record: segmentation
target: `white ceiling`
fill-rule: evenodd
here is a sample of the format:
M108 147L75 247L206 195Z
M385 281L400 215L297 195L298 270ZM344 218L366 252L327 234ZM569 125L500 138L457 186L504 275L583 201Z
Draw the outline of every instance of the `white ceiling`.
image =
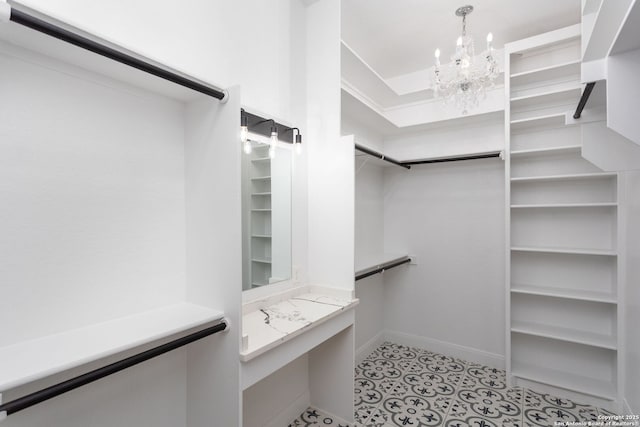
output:
M490 30L494 36L494 47L501 48L506 43L580 22L580 0L358 0L342 0L342 40L384 79L424 69L433 65L433 53L438 46L442 50L442 58L448 58L453 52L455 41L461 31L461 18L454 16L457 7L467 4L473 5L475 10L467 19L467 31L475 37L477 53L485 49L485 36Z

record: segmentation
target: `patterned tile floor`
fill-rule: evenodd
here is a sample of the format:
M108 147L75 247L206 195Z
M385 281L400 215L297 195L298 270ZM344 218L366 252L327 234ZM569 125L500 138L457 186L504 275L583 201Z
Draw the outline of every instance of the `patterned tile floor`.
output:
M613 415L609 411L521 388L507 388L504 371L420 349L385 342L355 368L355 427L373 426L386 427L404 426L489 427L523 427L554 426L557 420L571 426L571 422L596 421L599 415ZM316 409L310 408L288 427L317 426L347 427L351 425Z

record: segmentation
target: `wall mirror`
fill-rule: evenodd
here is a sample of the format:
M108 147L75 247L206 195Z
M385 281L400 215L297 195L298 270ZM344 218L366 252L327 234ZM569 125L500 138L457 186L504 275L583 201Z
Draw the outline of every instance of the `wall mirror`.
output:
M251 153L242 153L242 195L243 229L243 291L291 279L292 264L291 257L291 199L292 177L292 150L290 144L278 143L275 149L275 155L270 157L268 139L252 135L248 142L251 146Z

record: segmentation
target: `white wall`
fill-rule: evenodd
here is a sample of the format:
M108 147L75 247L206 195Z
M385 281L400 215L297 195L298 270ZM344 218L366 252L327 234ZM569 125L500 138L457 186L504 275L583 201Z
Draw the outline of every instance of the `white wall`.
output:
M640 172L629 172L625 174L627 178L627 199L628 203L626 243L627 247L627 278L624 299L625 325L626 329L624 358L626 362L626 389L625 393L627 403L632 414L640 414L640 330L638 326L640 322Z
M409 171L400 168L375 166L372 162L363 166L364 156L356 159L356 211L355 240L357 260L381 253L408 253L417 259L419 265L396 269L356 282L356 295L361 299L356 314L356 345L362 356L382 337L457 355L469 359L500 366L504 363L504 176L503 161L493 159L415 166ZM343 115L342 134L355 133L356 139L393 157L403 159L415 159L504 149L503 121L500 115L481 118L471 118L410 133L383 137L367 125Z
M222 87L242 84L244 105L286 120L295 115L293 98L300 97L300 91L293 87L292 80L297 80L303 58L298 50L304 37L291 31L292 26L299 25L297 21L304 22L304 6L299 0L225 0L211 1L189 0L174 2L147 0L132 0L125 3L77 0L21 0L20 3L80 28L174 68Z
M308 150L308 202L309 280L314 283L353 289L354 269L353 237L354 195L353 141L340 137L340 2L320 1L311 3L307 9L307 93L308 133L306 146Z
M504 171L501 159L484 159L451 163L414 166L409 173L388 168L385 178L385 249L392 253L409 253L417 258L418 265L385 272L385 327L390 331L399 333L414 344L473 360L500 366L504 356Z
M355 192L355 247L356 265L360 265L362 261L384 253L384 194L383 167L367 163L367 157L356 157ZM384 328L384 277L380 275L375 275L357 281L355 286L356 297L360 299L360 303L356 308L356 323L355 340L359 358L365 355L375 343L375 341Z
M37 55L1 53L0 146L0 279L0 322L11 327L0 328L1 346L131 314L185 299L185 207L184 124L181 104ZM183 426L186 421L186 351L177 351L8 418L6 426L95 426L132 425ZM3 396L7 401L54 382L52 378L10 391ZM168 407L157 402L172 402L171 411Z

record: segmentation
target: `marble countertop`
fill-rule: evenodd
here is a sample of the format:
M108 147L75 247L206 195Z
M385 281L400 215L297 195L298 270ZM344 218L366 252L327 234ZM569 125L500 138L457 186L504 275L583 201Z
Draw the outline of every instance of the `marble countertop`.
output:
M243 316L243 346L240 354L241 360L245 362L250 360L286 341L356 305L358 300L344 295L336 296L313 289L309 292L295 294L275 303L263 306L255 305L251 311L246 312Z

